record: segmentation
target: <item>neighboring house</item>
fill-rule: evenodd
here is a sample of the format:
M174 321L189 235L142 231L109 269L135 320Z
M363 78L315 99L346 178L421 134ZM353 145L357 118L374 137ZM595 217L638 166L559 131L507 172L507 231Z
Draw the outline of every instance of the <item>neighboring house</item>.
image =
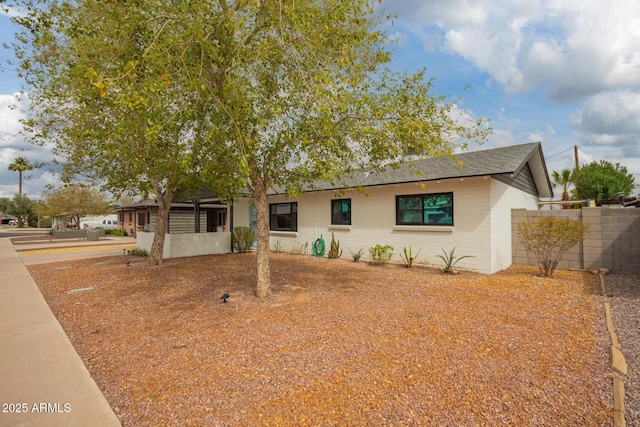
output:
M180 200L172 204L169 216L167 233L164 246L164 257L169 258L210 254L231 253L231 213L233 209L228 205L220 203L216 197L209 197L207 201ZM151 251L158 213L158 203L152 199L138 203L124 206L119 209L120 220L125 231L131 236L136 236L138 247Z
M364 249L366 260L369 248L377 244L394 246L394 261L400 261L399 254L403 248L411 246L414 252L421 250L417 263L442 264L437 255L456 246L456 256L471 255L459 263L458 267L487 273L499 271L511 265L511 209L537 210L540 198L552 197L553 193L540 143L536 143L458 154L455 160L445 157L412 161L397 169L389 168L380 173L363 173L349 178L341 185L323 183L293 199L274 191L268 197L270 213L271 247L278 243L285 252L296 244L313 243L319 236L324 239L328 248L332 232L343 250L343 257L349 257L352 250ZM165 245L165 257L171 257L230 252L230 230L234 226L256 226L255 211L249 198L240 198L231 206L220 204L216 197L199 196L199 203L173 203L168 234L175 240ZM138 245L150 250L152 233L138 233ZM146 206L148 223L155 224L154 206ZM220 224L224 229L215 236L206 237L207 232L220 230Z

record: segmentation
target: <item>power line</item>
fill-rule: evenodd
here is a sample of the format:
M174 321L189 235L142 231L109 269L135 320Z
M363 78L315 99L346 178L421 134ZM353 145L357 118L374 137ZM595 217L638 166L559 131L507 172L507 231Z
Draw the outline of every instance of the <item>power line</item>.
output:
M574 148L574 146L572 146L563 151L555 154L551 156L546 157L547 160L564 153Z

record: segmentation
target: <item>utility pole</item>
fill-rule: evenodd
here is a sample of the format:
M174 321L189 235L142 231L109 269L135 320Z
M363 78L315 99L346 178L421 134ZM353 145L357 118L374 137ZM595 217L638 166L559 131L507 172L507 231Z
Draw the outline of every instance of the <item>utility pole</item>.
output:
M574 151L575 165L575 169L577 169L579 168L578 153L578 146L576 145L574 145Z

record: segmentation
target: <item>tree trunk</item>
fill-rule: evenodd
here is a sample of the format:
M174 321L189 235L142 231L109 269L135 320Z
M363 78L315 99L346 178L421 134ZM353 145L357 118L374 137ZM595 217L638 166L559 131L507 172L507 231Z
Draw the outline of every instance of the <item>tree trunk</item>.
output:
M262 299L271 295L270 267L269 252L269 216L267 198L267 189L264 180L260 177L254 178L253 196L256 212L258 230L257 247L257 273L256 296Z
M22 194L22 170L18 170L19 174L19 191L20 197Z
M158 204L158 212L155 232L150 254L149 255L149 265L162 265L163 259L163 253L164 245L167 229L170 210L173 197L173 190L167 190L164 194L157 185L153 185L156 192Z
M564 191L562 194L562 200L569 200L569 195L567 191ZM569 204L563 204L562 207L562 209L570 209L571 207L571 205Z

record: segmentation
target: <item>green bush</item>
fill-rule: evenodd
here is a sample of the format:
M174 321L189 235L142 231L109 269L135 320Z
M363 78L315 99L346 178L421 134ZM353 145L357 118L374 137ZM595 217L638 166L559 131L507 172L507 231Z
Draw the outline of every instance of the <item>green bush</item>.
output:
M393 254L394 247L389 245L383 245L377 244L373 247L369 248L369 252L372 259L372 263L377 264L383 264L389 262Z
M129 255L134 256L138 256L145 257L149 256L149 254L147 250L142 248L137 247L133 249L127 251Z
M255 233L250 227L246 226L234 226L232 233L232 245L235 251L242 253L249 252L251 248L252 244L255 239Z
M340 246L339 241L336 241L334 237L334 233L332 233L332 239L330 245L330 249L328 253L328 258L332 259L336 259L341 257L342 255L342 250L340 250Z
M517 224L517 234L525 249L534 254L536 262L541 274L546 277L551 276L555 270L562 256L572 247L581 241L587 234L589 229L588 225L583 224L579 221L555 217L542 217L537 220L527 221Z
M105 230L105 235L123 236L127 236L128 235L126 231L119 229L109 229Z

